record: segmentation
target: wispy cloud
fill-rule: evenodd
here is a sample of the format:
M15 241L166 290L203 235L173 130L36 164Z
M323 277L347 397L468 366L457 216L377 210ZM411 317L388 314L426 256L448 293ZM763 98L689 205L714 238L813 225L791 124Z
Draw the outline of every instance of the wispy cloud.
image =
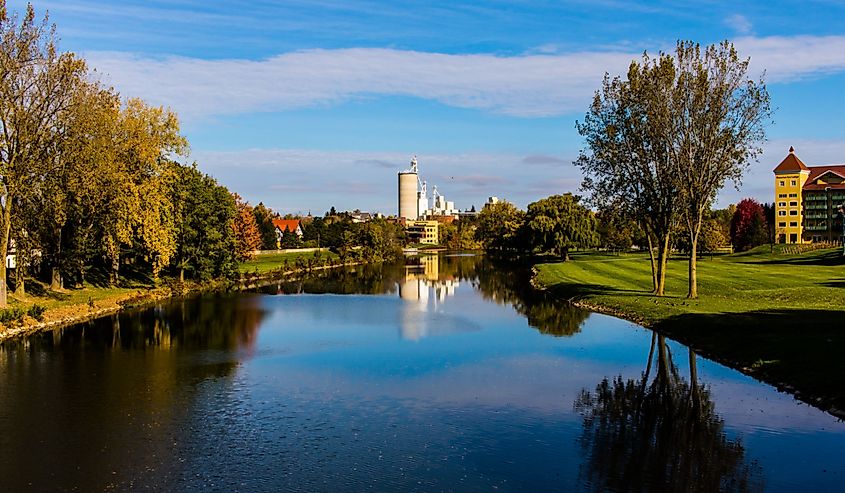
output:
M571 162L561 158L553 156L539 154L535 154L524 157L521 162L524 164L537 165L552 165L567 164Z
M753 26L749 19L743 15L739 14L734 14L725 19L725 24L732 29L737 33L741 35L746 35L751 33L753 29Z
M398 95L433 100L455 107L476 109L521 117L555 116L583 110L605 72L620 73L639 53L620 51L597 51L550 55L497 56L486 54L445 54L377 48L354 48L350 49L296 51L261 60L208 60L179 57L152 58L124 53L94 52L86 54L91 64L105 74L105 78L125 93L144 97L153 103L171 106L188 118L267 111L278 111L335 104L355 98L373 95ZM782 82L845 70L845 36L740 37L735 42L743 56L751 56L754 70L767 70L769 82Z

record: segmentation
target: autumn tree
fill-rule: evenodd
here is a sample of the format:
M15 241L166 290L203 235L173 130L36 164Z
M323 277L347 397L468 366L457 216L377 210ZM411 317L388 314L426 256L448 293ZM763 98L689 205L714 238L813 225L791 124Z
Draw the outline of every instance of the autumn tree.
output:
M672 123L669 128L671 160L678 189L683 197L683 221L691 248L689 259L688 298L697 298L697 247L702 225L713 201L728 180L738 184L750 162L760 155L765 137L765 126L771 119L769 96L763 80L753 80L748 73L749 59L741 59L733 45L727 41L701 49L697 43L683 41L678 43L673 60L674 76L671 100L667 102Z
M484 249L488 250L511 251L524 249L524 240L521 236L526 214L508 201L501 201L494 204L488 204L478 213L477 226L475 232L476 239L481 243Z
M233 193L233 198L235 202L237 211L232 226L236 244L235 256L240 263L254 257L255 251L260 249L262 244L262 236L255 219L253 208L238 195Z
M60 123L64 112L69 108L75 86L81 81L85 73L85 63L70 53L58 54L54 29L49 26L46 16L41 21L37 20L32 6L28 5L22 17L7 12L5 1L0 1L0 259L6 259L13 224L13 210L56 167L55 148L61 133ZM6 265L4 260L0 265L0 308L7 305Z
M744 251L757 246L767 243L769 237L767 223L764 209L759 202L752 198L746 198L738 203L730 224L730 238L732 243L737 251Z
M579 203L581 198L568 193L561 195L554 195L529 204L525 216L526 231L532 248L551 252L556 255L561 256L565 261L569 259L569 250L575 248L583 248L595 246L598 239L596 231L597 222L594 214Z

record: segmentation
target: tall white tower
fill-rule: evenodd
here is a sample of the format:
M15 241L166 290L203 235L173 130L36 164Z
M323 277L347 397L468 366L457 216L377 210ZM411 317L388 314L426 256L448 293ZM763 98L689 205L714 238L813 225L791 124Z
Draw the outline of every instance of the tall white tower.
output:
M418 184L419 182L416 155L412 160L410 169L398 172L398 217L407 220L417 220L419 216L419 203Z

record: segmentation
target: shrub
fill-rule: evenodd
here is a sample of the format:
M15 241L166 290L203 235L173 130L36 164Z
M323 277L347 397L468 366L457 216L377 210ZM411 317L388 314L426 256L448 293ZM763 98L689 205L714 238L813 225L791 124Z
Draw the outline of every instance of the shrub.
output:
M43 321L44 317L44 312L46 311L46 307L37 304L34 304L27 310L26 314L32 318L38 321Z

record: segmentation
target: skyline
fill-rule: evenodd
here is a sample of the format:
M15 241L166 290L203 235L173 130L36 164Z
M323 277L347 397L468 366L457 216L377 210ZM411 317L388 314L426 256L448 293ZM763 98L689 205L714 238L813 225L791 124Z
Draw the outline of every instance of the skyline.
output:
M699 1L680 7L665 1L636 6L612 1L589 6L571 2L441 4L424 2L378 4L374 2L229 2L225 6L186 1L127 2L119 7L96 1L35 2L39 17L47 9L61 39L60 48L79 53L123 94L172 107L179 115L192 149L189 160L252 203L262 202L282 213L321 213L331 207L396 213L396 174L417 154L422 176L462 209L481 205L488 195L496 195L522 206L551 194L578 191L580 176L572 162L583 144L575 129L604 73L619 74L644 51L671 50L676 39L692 39L703 44L730 38L756 74L765 69L775 115L760 163L753 163L739 192L729 183L716 204L721 207L748 196L770 203L773 192L772 170L792 146L808 166L845 162L845 101L839 92L845 81L845 6L832 2L761 2L738 6ZM20 11L22 2L9 2L10 9Z

